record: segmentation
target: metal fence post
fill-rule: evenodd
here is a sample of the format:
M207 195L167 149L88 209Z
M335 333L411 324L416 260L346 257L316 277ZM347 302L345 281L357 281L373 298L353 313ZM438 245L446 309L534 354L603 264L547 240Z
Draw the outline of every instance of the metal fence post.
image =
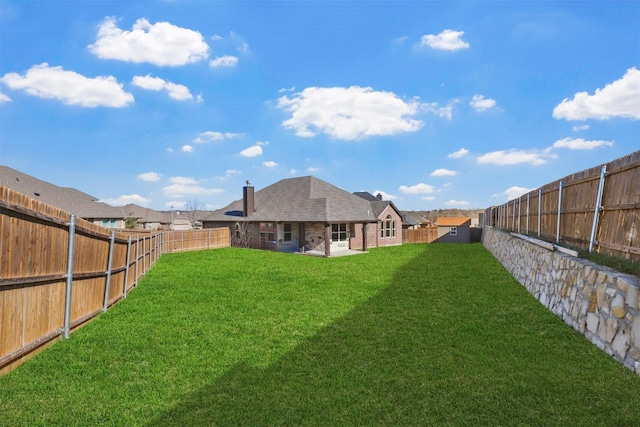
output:
M562 196L563 182L564 181L560 180L559 185L558 206L557 230L556 241L556 243L560 244L560 236L561 235L560 228L561 224L562 202Z
M139 261L139 236L136 236L136 240L135 267L135 277L134 286L137 286L138 282L139 274L139 265L138 267Z
M527 197L526 214L526 234L529 234L529 224L530 206L530 193L527 193Z
M130 234L128 238L128 243L126 255L125 276L123 291L123 297L125 297L126 299L128 287L129 274L130 260L131 248L132 238Z
M518 223L517 227L518 233L520 233L521 227L521 195L518 199Z
M103 307L103 311L107 311L108 307L111 276L112 265L114 248L115 244L115 231L112 231L111 233L109 253L107 269L107 273L105 287L104 302Z
M599 218L599 214L603 206L601 206L605 180L605 178L607 171L606 165L603 165L601 171L600 179L597 197L594 215L594 219L592 229L590 240L589 249L589 253L593 252L593 248L597 232Z
M65 305L64 326L64 338L68 340L70 332L72 295L73 271L74 243L75 237L76 219L75 214L72 214L70 219L69 228L68 255L66 285Z
M541 224L542 204L542 190L540 187L538 190L538 219L537 232L539 238L541 235Z
M147 271L146 266L146 254L147 256L146 249L146 236L143 236L142 239L142 274L144 275L146 272Z

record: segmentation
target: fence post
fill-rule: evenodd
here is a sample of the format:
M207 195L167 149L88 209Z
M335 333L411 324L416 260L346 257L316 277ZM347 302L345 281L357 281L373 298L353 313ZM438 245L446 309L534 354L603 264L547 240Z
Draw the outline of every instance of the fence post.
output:
M513 214L512 225L511 230L515 230L516 226L515 228L516 210L516 202L514 199L513 204Z
M526 214L526 233L528 236L529 232L529 224L530 206L530 193L527 193L527 197Z
M521 230L521 195L518 199L518 224L517 228L519 234Z
M138 286L139 270L139 265L138 267L139 261L139 236L136 236L136 240L135 267L135 277L134 286Z
M110 286L113 255L115 243L115 231L112 231L111 234L109 249L109 254L107 268L107 274L106 278L104 299L103 308L103 312L107 311L108 307Z
M542 204L542 190L540 187L538 190L538 223L537 227L538 231L537 233L539 238L541 235L541 218L542 210L541 212Z
M560 244L560 234L561 236L560 229L561 224L562 202L562 196L563 182L564 181L560 180L559 185L558 206L557 230L556 241L556 243Z
M74 246L76 222L75 214L72 214L70 219L69 230L68 255L66 285L65 307L64 328L64 338L69 339L70 329L71 310L72 298L73 268Z
M603 165L601 171L600 179L599 184L596 202L593 225L590 239L589 252L590 253L592 252L596 237L599 218L599 214L603 206L601 206L605 180L605 178L607 171L606 165Z
M146 274L147 269L146 268L146 236L143 236L142 239L142 258L143 262L142 267L142 273L143 275Z
M182 230L181 233L181 252L184 252L184 230Z
M123 297L126 298L127 294L128 283L129 275L130 260L131 248L132 238L130 234L128 238L128 243L126 255L125 276L123 291Z

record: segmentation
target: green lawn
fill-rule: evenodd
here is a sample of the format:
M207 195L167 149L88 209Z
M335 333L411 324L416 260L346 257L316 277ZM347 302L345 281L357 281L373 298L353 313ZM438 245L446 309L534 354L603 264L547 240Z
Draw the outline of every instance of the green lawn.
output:
M531 297L481 245L430 244L373 249L368 254L328 259L234 248L164 255L130 295L96 320L0 379L0 426L71 425L227 426L370 425L584 425L623 426L640 425L640 378L594 347Z

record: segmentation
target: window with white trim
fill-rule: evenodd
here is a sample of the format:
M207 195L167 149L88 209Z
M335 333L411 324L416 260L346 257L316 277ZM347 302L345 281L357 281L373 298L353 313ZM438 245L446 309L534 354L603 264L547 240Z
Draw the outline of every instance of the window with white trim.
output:
M388 238L395 237L396 235L396 224L393 220L391 216L392 215L387 215L386 219L382 222L381 227L381 233L380 237L383 238Z
M284 226L284 240L285 242L289 242L292 241L292 224L290 223L286 223L282 226Z
M341 223L337 224L332 224L332 241L346 241L348 237L347 228L347 224L345 223Z
M452 236L457 236L457 227L450 227L449 235L450 234Z
M275 242L276 238L276 224L274 223L261 223L260 228L261 240L268 242Z

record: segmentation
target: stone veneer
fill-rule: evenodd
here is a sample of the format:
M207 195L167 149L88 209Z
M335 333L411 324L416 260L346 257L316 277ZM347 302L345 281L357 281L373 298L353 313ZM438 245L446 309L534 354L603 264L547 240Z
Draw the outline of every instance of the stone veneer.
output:
M597 265L589 261L546 249L502 231L485 226L483 230L482 243L494 256L537 300L603 351L610 355L634 372L640 375L640 311L639 304L640 278Z

